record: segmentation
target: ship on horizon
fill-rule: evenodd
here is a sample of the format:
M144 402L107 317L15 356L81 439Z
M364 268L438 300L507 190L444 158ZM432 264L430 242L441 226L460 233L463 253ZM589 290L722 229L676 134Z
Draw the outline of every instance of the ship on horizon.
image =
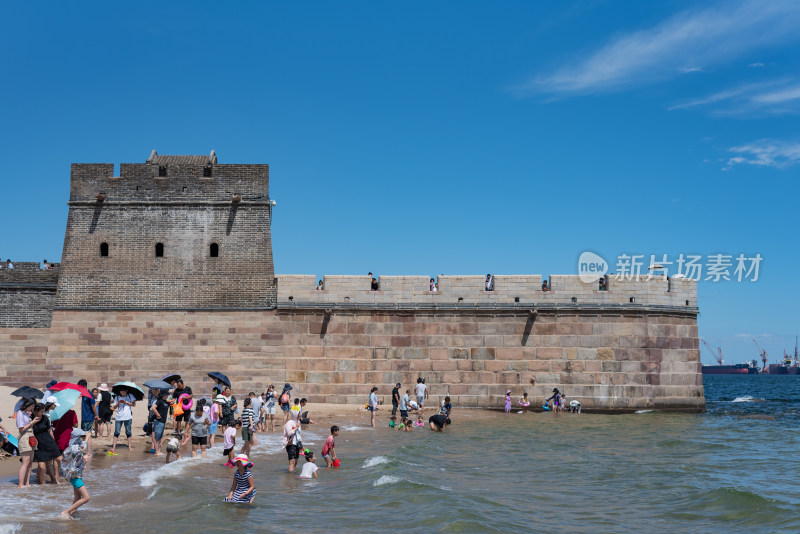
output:
M800 376L800 355L798 351L798 339L796 336L796 343L793 357L784 350L783 358L780 363L771 364L767 365L768 358L768 354L758 343L755 339L753 340L758 349L763 365L759 371L757 360L752 360L746 363L734 364L725 364L721 347L714 347L704 340L702 342L712 354L717 362L717 365L702 365L702 374L758 374L781 375L796 375Z

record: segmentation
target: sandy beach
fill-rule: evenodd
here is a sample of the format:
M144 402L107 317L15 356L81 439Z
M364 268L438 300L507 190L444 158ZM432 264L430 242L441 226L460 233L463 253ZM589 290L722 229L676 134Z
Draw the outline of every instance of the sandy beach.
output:
M109 435L92 439L93 458L91 462L94 468L101 468L125 462L155 459L150 453L152 440L144 434L142 429L147 420L146 400L138 402L133 411L133 431L132 450L128 450L124 429L118 441L117 456L108 456L112 443L114 426L112 421ZM369 426L369 412L365 411L362 406L350 404L317 404L310 402L305 406L314 424L305 426L317 432L326 433L332 424ZM12 416L14 405L19 398L9 395L15 388L0 385L0 415L3 419L2 423L9 432L16 434L16 428ZM0 462L0 479L4 486L16 481L19 465L19 457L5 457ZM281 424L283 419L280 411L276 416L276 432L256 432L256 443L259 436L274 434L282 435ZM385 426L391 410L390 406L380 410L377 418L379 427ZM469 409L470 418L490 416L493 411L478 409ZM180 448L183 455L191 454L191 445L187 443ZM170 422L165 431L165 436L172 433L174 423ZM74 408L80 419L80 406L77 402ZM217 442L221 443L221 432L217 432ZM35 468L30 480L34 480L36 475ZM163 461L163 457L159 457L159 461ZM428 415L434 413L429 410Z

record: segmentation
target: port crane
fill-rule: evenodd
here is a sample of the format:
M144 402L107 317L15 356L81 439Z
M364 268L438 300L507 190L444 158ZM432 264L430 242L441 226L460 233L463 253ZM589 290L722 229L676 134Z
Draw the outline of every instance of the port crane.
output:
M753 340L759 351L762 361L763 365L763 369L762 372L766 372L768 359L767 358L768 354L767 353L758 343L754 338Z
M719 365L723 365L724 363L723 354L721 348L717 347L715 353L714 347L711 346L706 340L702 340L703 343L712 354Z

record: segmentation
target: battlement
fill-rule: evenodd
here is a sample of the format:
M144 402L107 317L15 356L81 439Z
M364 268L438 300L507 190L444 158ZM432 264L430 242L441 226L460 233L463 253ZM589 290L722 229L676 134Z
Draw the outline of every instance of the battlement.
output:
M145 163L124 163L120 165L119 176L114 177L114 164L104 163L79 163L71 165L70 205L89 203L94 204L179 203L264 203L268 202L269 166L265 164L219 164L212 150L212 156L159 156L154 153Z
M0 287L44 286L50 286L55 287L57 283L60 269L60 264L51 264L53 268L43 270L38 262L12 262L14 269L7 269L4 263L0 264Z
M158 155L155 150L144 164L121 164L119 177L113 177L113 164L72 164L69 211L55 308L89 309L106 308L143 309L260 309L274 306L275 294L270 232L269 167L265 164L218 164L214 152L209 156Z
M542 275L494 275L494 291L485 291L485 276L442 275L438 277L438 292L430 292L430 278L423 276L381 276L378 292L370 290L370 278L366 276L325 276L322 290L316 290L316 278L312 275L278 275L278 305L300 304L427 305L451 306L456 305L615 305L638 306L671 306L697 310L696 281L682 278L625 280L609 277L608 290L600 290L598 282L584 283L575 275L553 275L549 277L550 291L542 291Z

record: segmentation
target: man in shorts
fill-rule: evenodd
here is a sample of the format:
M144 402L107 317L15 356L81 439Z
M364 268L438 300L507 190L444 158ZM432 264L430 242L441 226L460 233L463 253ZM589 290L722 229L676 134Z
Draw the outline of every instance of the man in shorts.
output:
M451 424L451 420L447 416L443 414L438 414L430 417L429 420L430 429L433 431L443 432L445 426Z
M86 434L87 453L85 456L90 458L92 455L92 441L91 434L94 423L100 420L95 399L81 396L81 428ZM88 389L88 382L84 379L80 379L78 385Z
M410 390L406 390L405 394L403 396L400 401L400 405L399 405L401 417L403 419L407 419L408 415L410 396Z
M158 398L151 408L154 415L153 426L153 433L154 455L157 456L164 455L161 451L161 444L169 411L170 404L167 400L169 394L168 390L161 389L159 393Z
M424 402L428 395L427 387L424 382L424 379L418 378L416 386L416 396L417 402L419 409L421 415L424 410Z
M132 409L136 403L134 396L130 394L126 388L120 388L115 405L117 412L115 423L115 428L111 451L109 451L109 455L116 455L116 445L121 432L121 428L124 424L127 439L128 449L132 451Z
M178 378L176 381L176 386L173 391L172 395L176 403L180 402L181 395L188 395L185 399L184 403L188 405L192 398L192 391L191 387L186 386L182 378ZM184 410L182 414L175 417L175 432L180 440L182 436L181 428L185 425L188 431L188 422L191 414L191 410Z

